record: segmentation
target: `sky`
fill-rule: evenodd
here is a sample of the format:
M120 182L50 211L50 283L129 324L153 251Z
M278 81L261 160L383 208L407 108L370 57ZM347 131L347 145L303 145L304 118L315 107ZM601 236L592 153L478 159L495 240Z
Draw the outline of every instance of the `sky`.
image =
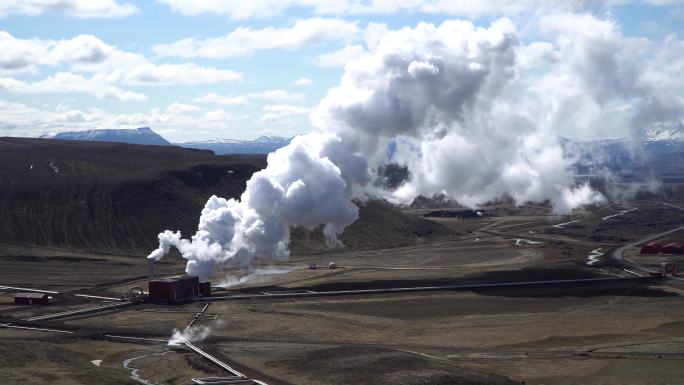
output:
M148 126L173 142L227 138L252 139L262 135L292 136L317 129L311 117L323 98L346 77L345 66L371 54L385 33L426 24L438 26L450 20L465 20L483 29L504 18L515 27L516 74L523 85L516 92L548 96L548 114L538 116L539 124L553 126L559 135L587 139L626 136L649 124L680 118L684 84L684 0L610 0L606 1L506 0L459 1L435 0L254 0L246 1L224 0L0 0L0 136L38 136L52 132L105 128L130 128Z

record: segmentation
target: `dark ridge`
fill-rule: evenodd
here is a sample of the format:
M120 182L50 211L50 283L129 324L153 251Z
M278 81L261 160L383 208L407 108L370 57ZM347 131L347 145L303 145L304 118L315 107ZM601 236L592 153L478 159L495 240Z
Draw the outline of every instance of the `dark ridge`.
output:
M252 174L265 166L265 156L217 156L211 153L168 146L152 146L115 143L50 140L46 139L0 138L0 182L5 187L0 190L0 239L9 242L71 249L132 254L144 254L156 246L157 233L165 229L181 230L186 236L194 233L201 210L207 199L214 194L228 198L240 196L245 187L245 182Z
M0 182L4 187L0 192L0 242L51 247L90 252L144 255L157 246L157 234L165 229L180 230L186 238L195 233L202 208L211 195L237 199L243 192L247 181L256 171L266 167L266 155L215 155L210 152L193 150L172 146L135 145L120 143L17 138L0 138ZM360 219L346 230L341 238L348 248L358 249L397 246L450 234L449 230L438 223L407 214L386 202L372 201L360 205ZM321 232L295 229L293 233L293 252L328 252Z

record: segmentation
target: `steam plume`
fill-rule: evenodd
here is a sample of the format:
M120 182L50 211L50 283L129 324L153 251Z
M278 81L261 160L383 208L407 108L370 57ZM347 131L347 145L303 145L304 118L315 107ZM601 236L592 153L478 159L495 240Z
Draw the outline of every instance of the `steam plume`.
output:
M598 74L590 70L592 47L577 36L578 46L559 37L559 52L549 43L520 44L514 24L508 19L499 19L486 28L479 28L466 21L447 21L438 26L422 23L413 28L390 31L377 26L369 30L366 56L347 64L339 86L330 89L311 116L317 132L296 137L290 145L269 154L267 167L253 175L240 199L210 198L201 214L197 234L184 240L179 232L165 231L159 235L160 246L147 257L160 260L174 245L188 261L187 273L206 279L216 267L249 265L254 258L283 259L289 257L289 239L291 226L302 226L311 229L322 225L329 246L341 246L337 235L357 219L358 209L351 200L378 197L406 204L419 195L443 194L471 208L502 197L511 197L517 204L532 201L550 201L555 212L564 213L583 205L603 202L603 197L586 185L575 186L570 169L576 159L564 153L554 129L562 119L564 125L587 123L557 105L567 100L567 93L546 92L554 84L574 77L587 87ZM587 102L578 104L577 110L600 108L609 98L647 96L647 86L637 89L625 87L626 80L621 78L603 86L617 85L611 92L586 92ZM390 162L405 166L411 176L397 188L387 191L372 181L376 171ZM535 82L525 74L533 67L551 65L553 69ZM619 37L613 25L599 24L605 31L601 37L607 39ZM576 55L578 60L558 62L562 55ZM607 59L597 61L602 65L614 63Z

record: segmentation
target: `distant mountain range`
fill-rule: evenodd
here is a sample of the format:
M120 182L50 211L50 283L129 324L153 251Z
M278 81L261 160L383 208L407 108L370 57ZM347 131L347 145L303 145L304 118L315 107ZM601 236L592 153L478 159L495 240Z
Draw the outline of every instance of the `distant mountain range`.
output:
M82 131L63 132L52 134L47 134L40 137L43 138L62 140L97 141L102 142L120 142L132 144L149 145L163 145L167 146L172 144L161 136L148 127L142 127L134 129L97 129Z
M608 169L624 181L639 180L649 176L656 176L664 181L684 183L684 125L681 121L673 123L660 123L654 124L645 129L641 137L635 138L606 139L586 141L579 141L567 139L562 139L563 146L567 152L575 156L578 160L575 166L576 174L585 175L595 174L601 169Z
M275 136L262 136L254 140L245 140L225 139L202 141L196 141L180 143L171 143L148 127L142 127L134 129L97 129L81 131L64 132L42 135L41 138L61 140L96 141L105 142L119 142L131 144L148 145L177 146L197 149L210 150L218 155L229 154L267 154L287 145L293 139Z
M578 159L575 165L575 173L579 175L589 175L600 174L602 170L608 169L624 180L637 180L647 175L656 175L664 179L680 180L684 174L684 122L668 122L654 124L645 129L642 136L638 138L607 139L583 141L561 138L561 142L566 152ZM225 139L176 143L171 143L148 127L133 129L100 129L52 134L41 136L45 138L68 140L119 142L134 144L176 146L195 149L210 150L218 155L231 154L267 154L289 144L292 138L273 136L262 136L254 140L245 140Z
M176 145L187 148L204 149L214 151L217 155L242 153L243 154L268 154L280 148L288 145L292 138L288 138L275 136L262 136L254 140L244 140L226 139L203 141L197 141L180 143L176 143Z

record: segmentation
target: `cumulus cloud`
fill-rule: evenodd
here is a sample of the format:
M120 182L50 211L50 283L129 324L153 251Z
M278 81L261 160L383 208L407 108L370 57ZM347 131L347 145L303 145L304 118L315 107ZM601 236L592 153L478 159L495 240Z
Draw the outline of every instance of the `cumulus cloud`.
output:
M196 15L204 13L222 14L234 19L262 18L279 14L290 8L306 8L317 14L336 15L363 14L391 14L401 12L439 13L454 15L479 16L490 14L508 14L530 9L532 1L498 0L465 1L425 0L405 0L397 1L375 0L341 0L327 1L305 0L265 0L247 3L239 3L229 0L203 0L190 2L181 0L157 0L161 3L167 4L174 10L186 15Z
M120 89L117 85L139 86L144 85L181 85L210 84L228 82L239 82L243 80L243 74L231 70L202 66L192 63L170 64L154 64L143 55L121 50L104 42L94 35L79 35L69 39L56 40L44 39L19 39L4 31L0 31L0 44L3 48L0 52L0 76L3 76L1 89L15 93L47 93L86 92L98 97L125 101L146 99L142 94ZM39 74L45 68L59 71L43 80L30 82L18 79L22 74ZM81 74L93 74L87 79Z
M163 135L172 134L178 137L196 138L196 135L211 135L211 132L203 131L209 127L227 130L235 122L217 114L205 115L199 107L181 103L172 103L163 109L154 108L147 111L131 113L112 113L97 108L81 109L62 104L52 108L31 106L23 103L18 103L0 99L0 136L39 136L45 133L78 130L91 129L95 127L110 127L133 128L145 126L152 127ZM185 133L189 128L193 128L191 133Z
M0 90L10 93L21 94L65 93L83 93L90 94L102 99L109 99L121 101L144 101L148 99L146 95L126 90L72 73L61 72L50 76L42 80L33 82L28 82L6 77L0 78Z
M194 37L184 39L168 44L160 44L153 47L155 54L160 57L205 58L218 58L250 56L258 51L276 49L292 50L325 42L352 40L359 33L357 23L338 19L309 18L298 20L290 27L282 28L266 27L258 30L241 26L225 36L212 38L200 39Z
M264 113L260 119L261 122L271 122L280 120L283 118L298 115L306 115L311 112L311 108L303 106L292 105L284 104L276 104L274 105L267 105L262 108L262 112Z
M219 110L214 110L208 111L203 115L202 119L204 123L212 127L221 127L225 125L229 121L233 120L233 116L231 113L221 109L217 109Z
M79 35L71 39L57 40L25 39L17 39L8 32L0 31L0 44L3 48L0 52L0 70L7 70L35 72L41 66L57 66L62 64L93 63L99 63L104 61L114 52L114 48L106 44L93 35Z
M166 4L179 13L192 16L207 13L226 15L233 19L244 19L258 17L258 18L276 15L293 6L301 6L315 9L319 13L342 13L347 7L347 0L322 1L310 0L263 0L252 2L243 2L241 3L229 0L201 0L192 2L181 0L157 0L159 3Z
M272 90L267 90L259 92L247 94L246 97L249 99L255 99L271 101L275 100L291 102L301 101L306 99L306 95L302 93L292 93L286 90L280 89L274 89Z
M280 89L272 89L258 92L248 93L240 95L221 95L214 93L209 93L201 95L194 99L195 102L226 106L230 106L243 105L255 100L270 101L296 102L306 100L306 95L302 93L292 93L286 90Z
M303 77L298 79L293 82L293 85L301 87L305 87L313 85L313 81L312 80L308 78Z
M233 96L228 96L220 95L216 93L207 93L202 95L201 95L194 99L195 102L226 106L230 106L243 105L249 103L249 101L246 97L241 95Z
M150 63L146 63L142 65L125 68L118 68L111 71L97 74L94 78L110 83L119 83L129 85L181 85L210 84L226 82L238 82L244 79L242 74L231 70L200 66L192 63L184 64L163 64L155 65Z
M270 17L281 14L290 9L303 9L318 15L350 15L416 13L473 17L515 15L523 13L538 13L543 10L570 11L576 12L597 9L605 11L615 6L633 3L640 3L658 6L680 4L680 0L615 0L593 1L539 0L489 0L467 1L439 0L332 0L325 1L313 0L264 0L248 2L238 2L231 0L197 0L193 1L177 0L156 0L160 3L168 5L171 9L182 14L192 16L207 13L227 16L232 19L246 19Z
M127 16L138 12L138 8L134 5L130 3L121 3L116 0L4 0L0 2L0 18L15 14L22 15L36 16L48 12L56 12L79 18L110 18Z
M172 113L179 113L198 112L203 110L202 108L194 105L183 103L174 102L166 107L165 111Z
M98 81L131 85L154 84L199 84L243 81L243 75L234 71L202 66L193 63L173 64L154 64L143 55L121 50L104 42L94 35L79 35L69 39L58 40L28 39L18 39L6 32L0 30L0 43L4 47L0 52L0 71L29 72L36 72L42 67L53 67L67 66L71 72L96 73Z
M319 66L324 67L343 67L347 63L363 56L366 54L365 48L361 45L346 45L346 46L336 51L319 55L314 58L314 63Z

